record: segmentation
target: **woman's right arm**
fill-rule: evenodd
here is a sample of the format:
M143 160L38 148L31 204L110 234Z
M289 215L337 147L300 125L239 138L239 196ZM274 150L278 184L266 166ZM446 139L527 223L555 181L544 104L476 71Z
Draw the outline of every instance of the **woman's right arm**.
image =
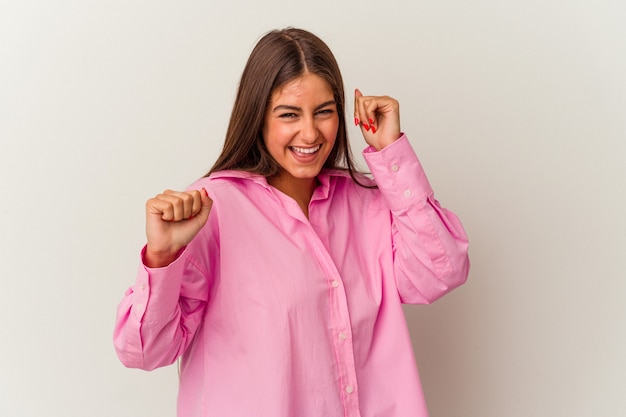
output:
M194 240L207 221L213 203L205 190L197 191L176 192L167 190L146 203L146 231L148 242L142 253L142 260L135 285L128 290L118 308L114 336L114 344L119 358L126 366L149 370L173 363L187 348L201 322L208 295L208 279L207 262L194 254L208 252L193 249L208 243L202 238Z

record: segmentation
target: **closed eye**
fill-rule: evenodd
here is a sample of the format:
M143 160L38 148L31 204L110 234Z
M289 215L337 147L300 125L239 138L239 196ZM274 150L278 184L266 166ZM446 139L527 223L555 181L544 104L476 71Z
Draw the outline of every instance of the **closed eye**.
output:
M279 118L290 119L288 118L293 118L297 117L297 114L293 113L283 113L278 116Z

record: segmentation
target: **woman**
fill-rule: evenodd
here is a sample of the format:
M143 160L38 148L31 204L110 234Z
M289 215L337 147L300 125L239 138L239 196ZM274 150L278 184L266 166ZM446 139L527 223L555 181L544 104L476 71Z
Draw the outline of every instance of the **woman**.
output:
M430 303L464 282L468 273L467 238L456 216L439 206L410 143L400 129L398 102L390 97L365 96L355 90L355 119L368 146L363 153L374 180L355 172L346 135L343 83L336 61L327 46L313 34L296 28L270 32L257 43L243 72L222 153L208 175L183 192L168 190L146 202L147 241L135 285L129 289L119 307L114 337L117 353L124 365L148 370L173 363L181 356L178 413L180 417L213 416L426 416L427 413L401 303Z

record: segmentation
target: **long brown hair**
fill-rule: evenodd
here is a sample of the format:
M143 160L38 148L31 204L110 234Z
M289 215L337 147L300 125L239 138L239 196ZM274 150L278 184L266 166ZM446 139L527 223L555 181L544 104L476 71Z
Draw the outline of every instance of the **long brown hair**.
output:
M346 169L355 181L359 183L354 176L355 168L347 136L345 116L345 98L342 77L334 56L327 45L315 35L305 30L294 28L270 31L261 38L252 51L243 71L221 154L207 175L220 170L239 170L251 172L268 177L278 174L281 168L266 149L262 134L265 113L270 103L272 92L286 83L308 72L319 76L327 82L333 92L338 114L339 124L335 143L325 163L323 168Z

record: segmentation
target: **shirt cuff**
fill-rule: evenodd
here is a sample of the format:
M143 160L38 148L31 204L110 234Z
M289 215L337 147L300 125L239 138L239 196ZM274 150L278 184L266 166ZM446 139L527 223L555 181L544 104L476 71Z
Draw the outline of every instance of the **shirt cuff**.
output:
M179 255L177 259L167 266L160 268L151 268L144 265L143 261L146 248L144 247L141 253L141 260L133 293L133 313L138 320L157 321L164 319L168 319L178 304L180 295L183 272L184 271L186 262L184 252Z
M434 194L421 164L406 135L402 134L399 139L379 151L370 146L363 151L363 156L381 192L387 201L392 211L399 211L419 202L425 202L427 198Z

